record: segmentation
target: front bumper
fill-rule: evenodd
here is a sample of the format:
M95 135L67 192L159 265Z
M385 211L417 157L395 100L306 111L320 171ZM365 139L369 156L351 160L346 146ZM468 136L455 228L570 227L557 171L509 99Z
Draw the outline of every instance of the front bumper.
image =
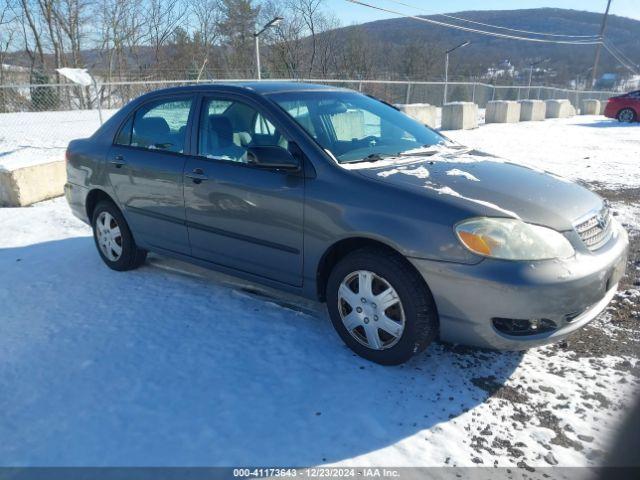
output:
M624 229L616 223L612 237L607 244L594 252L578 252L569 260L552 260L532 262L486 259L475 265L458 264L411 258L409 259L425 279L433 294L440 318L440 339L452 343L504 350L520 350L561 340L593 319L602 312L615 294L618 282L624 274L628 249L628 238ZM508 335L496 329L493 323L493 318L522 319L549 319L558 326L552 331L523 336Z

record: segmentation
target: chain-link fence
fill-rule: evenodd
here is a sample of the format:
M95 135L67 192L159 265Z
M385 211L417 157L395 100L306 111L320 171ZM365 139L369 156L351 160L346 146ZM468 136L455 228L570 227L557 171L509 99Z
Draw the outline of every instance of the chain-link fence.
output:
M209 80L159 80L149 81L98 83L96 87L83 87L69 83L49 84L0 85L0 153L36 144L53 149L62 149L71 138L88 136L99 126L98 105L102 108L105 119L131 100L149 91L176 86L216 82ZM604 101L616 92L573 90L542 86L498 86L477 82L448 82L446 101L469 101L478 104L481 109L491 100L554 99L566 98L578 109L583 99L594 98ZM441 107L444 101L445 82L378 80L355 80L309 79L304 81L350 88L379 98L391 103L427 103ZM218 80L217 82L230 82L234 80Z
M116 109L144 93L161 88L202 83L231 82L244 80L208 80L204 81L188 80L159 80L126 82L98 83L97 90L93 87L83 87L68 83L54 84L8 85L0 86L0 113L79 110L95 109L100 104L103 109ZM482 109L489 100L555 99L566 98L578 109L582 99L593 98L604 101L617 92L607 91L593 91L575 90L543 86L498 86L477 82L448 82L446 102L467 101L477 103ZM336 85L370 94L392 103L427 103L441 107L445 99L445 82L398 81L390 80L354 80L310 79L305 81L315 83ZM286 79L268 81L292 81Z
M597 99L605 102L609 97L620 93L609 91L592 91L565 89L545 86L499 86L478 82L447 82L446 102L465 101L476 103L480 108L484 108L489 101L494 100L559 99L568 99L576 108L580 108L583 99ZM391 103L427 103L441 107L445 100L445 82L366 80L359 81L349 80L309 80L317 83L338 85L376 96Z

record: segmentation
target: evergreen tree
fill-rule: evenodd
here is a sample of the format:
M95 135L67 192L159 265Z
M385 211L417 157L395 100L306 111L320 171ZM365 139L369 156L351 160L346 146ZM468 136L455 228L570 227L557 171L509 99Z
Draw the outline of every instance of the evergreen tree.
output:
M32 86L30 91L31 95L32 110L36 111L57 110L59 103L59 98L55 87L45 86ZM30 84L35 85L44 85L49 83L49 77L45 74L36 70L32 72Z

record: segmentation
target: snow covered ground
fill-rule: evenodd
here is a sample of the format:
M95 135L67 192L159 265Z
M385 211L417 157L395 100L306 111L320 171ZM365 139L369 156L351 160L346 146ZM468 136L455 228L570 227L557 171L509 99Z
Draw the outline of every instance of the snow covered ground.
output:
M537 168L541 168L572 179L614 187L640 187L640 169L638 160L640 156L640 124L623 124L603 116L580 116L563 119L549 119L539 122L523 122L507 126L500 124L485 124L474 130L445 131L444 134L464 145L480 149L514 162Z
M0 113L0 169L8 170L63 159L65 150L69 142L74 139L90 136L100 125L97 110L76 110L57 112L32 112ZM115 110L104 110L103 115L105 120L113 114Z
M489 125L473 131L448 133L456 140L511 159L544 168L609 189L615 213L631 233L634 244L626 281L611 308L569 342L518 353L486 352L436 344L403 367L381 367L354 356L338 339L322 306L152 254L143 268L125 274L109 270L99 260L89 228L71 216L63 198L20 209L0 208L0 465L301 465L340 464L358 466L579 466L600 464L639 387L640 260L639 255L640 127L606 126L601 118L578 117L566 120L510 125Z

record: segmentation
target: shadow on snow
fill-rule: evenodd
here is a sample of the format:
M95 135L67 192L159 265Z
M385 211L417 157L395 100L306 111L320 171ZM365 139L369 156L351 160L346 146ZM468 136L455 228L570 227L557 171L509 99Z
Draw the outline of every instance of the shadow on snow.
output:
M594 122L578 123L574 124L577 126L597 128L637 128L640 126L640 122L630 123L626 123L620 122L614 119L599 121Z
M0 324L0 439L0 457L4 465L308 465L344 460L381 449L455 417L485 401L488 394L473 385L472 380L487 376L500 385L510 376L523 357L518 353L457 352L438 343L402 367L381 367L354 356L338 339L321 305L300 300L303 312L281 306L298 303L250 294L221 277L178 262L157 257L136 272L113 272L101 263L91 238L83 237L0 250L0 302L3 312Z

